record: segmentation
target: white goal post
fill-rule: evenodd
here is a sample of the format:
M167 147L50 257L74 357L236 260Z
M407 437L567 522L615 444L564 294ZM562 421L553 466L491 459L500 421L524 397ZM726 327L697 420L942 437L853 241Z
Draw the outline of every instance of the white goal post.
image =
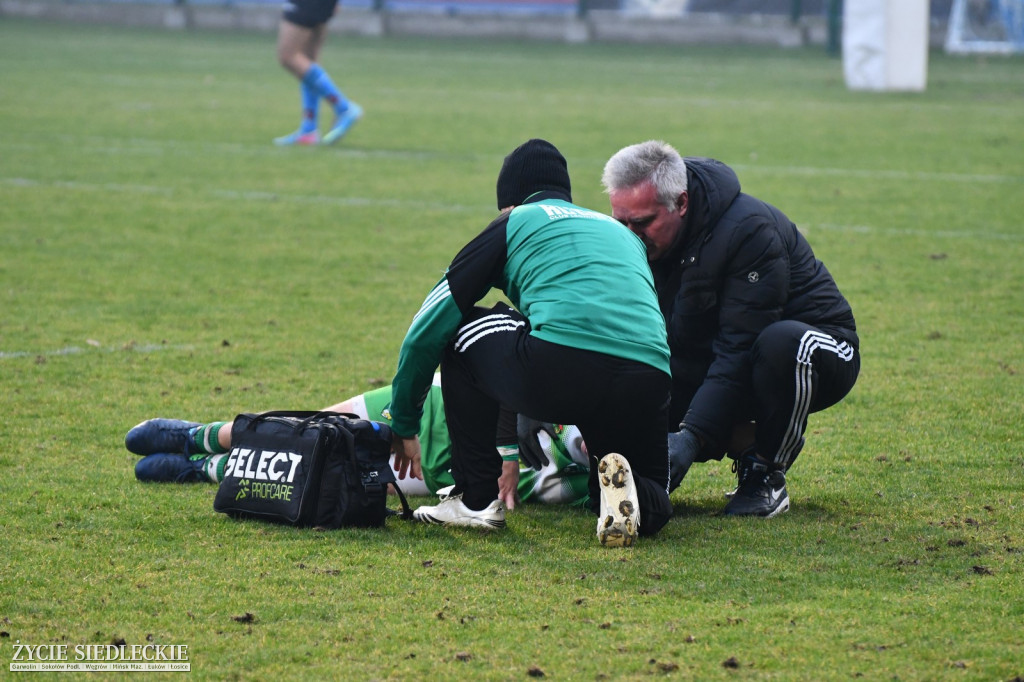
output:
M1024 0L954 0L950 12L945 48L946 52L956 54L1005 54L1024 53Z
M922 91L926 89L928 56L929 0L845 0L843 8L843 23L842 44L844 77L848 88L852 90L897 91Z

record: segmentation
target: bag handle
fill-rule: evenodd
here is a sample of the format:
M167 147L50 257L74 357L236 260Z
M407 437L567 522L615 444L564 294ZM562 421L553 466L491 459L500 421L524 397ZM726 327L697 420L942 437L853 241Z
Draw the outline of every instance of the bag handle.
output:
M247 426L247 428L254 428L253 425L265 418L270 417L281 417L299 420L294 429L296 431L304 429L311 423L320 418L342 416L354 420L363 419L356 414L325 411L307 411L285 410L275 410L255 414Z
M392 482L391 485L396 492L400 500L403 509L399 512L395 511L393 512L402 519L407 521L412 520L412 511L403 492L396 482Z
M395 512L402 520L411 520L413 513L404 494L398 485L396 480L385 484L385 495L387 485L391 485L396 492L400 500L402 508L401 512ZM355 435L347 429L341 429L342 435L346 440L350 451L355 450ZM323 414L346 414L344 413L332 413L328 412ZM362 419L356 415L351 415L356 419Z

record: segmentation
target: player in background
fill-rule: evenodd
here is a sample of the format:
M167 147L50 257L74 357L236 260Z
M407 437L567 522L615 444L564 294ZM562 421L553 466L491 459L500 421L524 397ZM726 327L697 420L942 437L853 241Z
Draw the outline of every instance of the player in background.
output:
M344 95L319 63L319 56L327 34L327 25L337 8L338 0L285 0L278 33L277 54L280 64L300 81L302 120L296 132L274 139L276 145L315 145L321 143L318 125L319 100L324 99L333 109L335 119L330 129L323 137L322 144L332 144L341 139L363 114L362 108Z

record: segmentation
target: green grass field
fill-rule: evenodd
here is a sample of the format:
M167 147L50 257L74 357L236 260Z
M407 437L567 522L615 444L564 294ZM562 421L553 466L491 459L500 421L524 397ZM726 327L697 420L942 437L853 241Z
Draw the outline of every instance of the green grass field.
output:
M338 147L279 150L269 142L298 123L298 86L276 64L272 35L162 32L4 21L0 22L0 539L0 664L6 677L15 644L186 644L197 679L552 679L1019 680L1024 674L1024 295L1024 59L931 57L928 92L920 94L851 93L844 88L840 62L817 51L330 38L322 62L367 115ZM123 433L145 417L230 418L242 410L313 409L390 381L402 336L415 310L457 249L493 218L494 178L505 152L533 135L551 139L567 156L579 204L606 209L598 178L605 159L622 146L657 136L689 155L713 156L736 167L745 190L780 207L801 227L854 306L862 342L863 372L847 401L812 419L808 444L788 479L794 509L771 521L720 517L732 476L726 463L698 466L673 496L677 515L659 536L618 552L596 544L593 518L570 508L517 508L505 533L490 535L389 521L386 530L311 531L233 521L212 512L213 486L145 486L135 482Z

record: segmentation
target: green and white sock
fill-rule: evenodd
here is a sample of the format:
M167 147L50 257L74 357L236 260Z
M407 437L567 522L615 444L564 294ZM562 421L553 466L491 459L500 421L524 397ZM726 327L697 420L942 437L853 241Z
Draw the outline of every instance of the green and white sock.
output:
M228 454L216 454L205 456L194 456L189 459L196 460L202 460L201 469L204 476L212 483L220 483L224 477L224 473L228 459Z
M218 454L227 452L226 448L221 447L218 440L218 436L220 429L232 422L218 421L220 422L211 422L198 427L191 433L192 442L199 452L211 454Z

